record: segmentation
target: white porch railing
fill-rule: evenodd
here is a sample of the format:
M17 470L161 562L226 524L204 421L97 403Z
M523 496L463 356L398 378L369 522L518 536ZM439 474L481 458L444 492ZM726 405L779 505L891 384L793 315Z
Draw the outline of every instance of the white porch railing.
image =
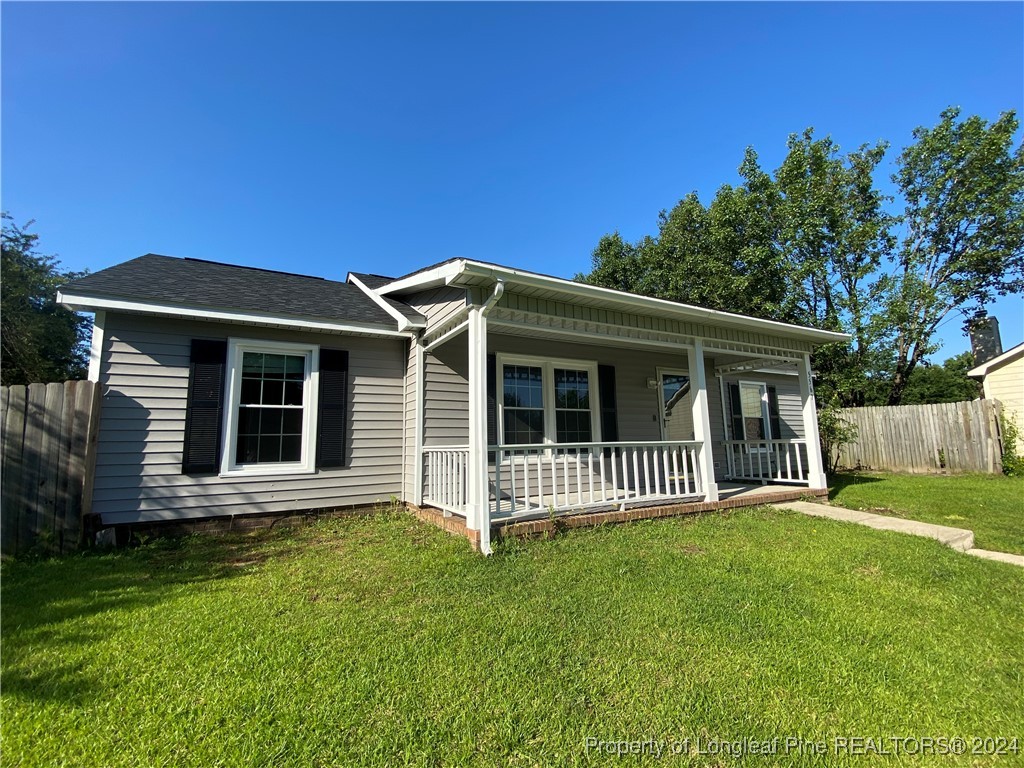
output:
M639 502L703 498L704 490L698 460L701 443L697 441L661 441L642 443L592 443L519 445L511 444L490 446L495 458L492 468L492 516L498 518L542 512L584 509L599 506L635 504Z
M797 484L808 484L808 468L807 441L802 439L791 440L725 441L729 478L739 480L750 480L760 482L783 482Z
M464 514L467 502L467 480L469 457L469 446L434 446L423 447L424 475L424 503L448 512Z

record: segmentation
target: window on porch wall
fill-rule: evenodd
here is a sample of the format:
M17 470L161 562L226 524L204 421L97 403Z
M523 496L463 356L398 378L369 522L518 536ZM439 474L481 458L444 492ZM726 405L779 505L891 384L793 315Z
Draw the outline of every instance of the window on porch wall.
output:
M522 365L505 365L503 370L504 438L505 443L514 444L533 444L543 442L544 436L544 409L542 368Z
M767 395L765 386L760 384L740 383L740 396L744 427L744 434L743 439L750 440L763 440L768 439L767 420Z
M588 372L584 370L557 369L553 370L555 390L556 443L570 443L591 442L592 438L590 401Z
M537 365L526 363L506 363L501 366L502 440L504 444L580 443L594 441L593 372L589 367L559 366L555 363L542 361Z

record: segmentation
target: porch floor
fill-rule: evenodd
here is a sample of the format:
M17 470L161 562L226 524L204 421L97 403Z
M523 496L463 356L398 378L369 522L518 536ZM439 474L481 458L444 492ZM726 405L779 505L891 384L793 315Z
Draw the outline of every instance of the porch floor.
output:
M725 482L718 485L720 499L749 498L755 498L761 495L787 491L809 493L808 485L769 484L765 485L755 484L745 484L729 482Z

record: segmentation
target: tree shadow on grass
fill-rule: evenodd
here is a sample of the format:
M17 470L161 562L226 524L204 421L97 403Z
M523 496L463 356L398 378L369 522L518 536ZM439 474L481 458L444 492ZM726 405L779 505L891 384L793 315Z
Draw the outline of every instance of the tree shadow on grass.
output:
M148 608L180 595L184 585L197 587L242 576L272 559L286 556L299 546L279 531L254 534L203 535L157 540L136 549L107 552L87 552L60 558L7 562L3 567L0 630L3 636L3 654L0 684L4 693L36 700L72 704L83 704L103 690L103 684L81 659L82 650L106 640L114 633L123 630L133 611Z
M884 482L884 479L865 475L852 471L843 471L828 476L829 496L829 500L834 500L837 495L847 488L853 486L880 482Z

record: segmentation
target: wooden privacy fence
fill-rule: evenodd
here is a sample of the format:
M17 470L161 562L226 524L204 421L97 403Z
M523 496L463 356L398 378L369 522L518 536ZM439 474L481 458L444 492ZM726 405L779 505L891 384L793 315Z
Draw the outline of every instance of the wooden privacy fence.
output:
M2 417L2 456L0 500L0 549L4 555L15 555L33 548L56 553L68 552L78 547L82 537L82 522L90 499L99 408L97 384L89 381L70 381L61 383L18 385L0 388L0 409Z
M854 441L840 448L839 466L851 468L865 468L915 472L935 472L940 471L1001 473L1001 440L999 422L1000 403L994 399L938 404L853 408L840 410L840 417L858 429L858 436Z

